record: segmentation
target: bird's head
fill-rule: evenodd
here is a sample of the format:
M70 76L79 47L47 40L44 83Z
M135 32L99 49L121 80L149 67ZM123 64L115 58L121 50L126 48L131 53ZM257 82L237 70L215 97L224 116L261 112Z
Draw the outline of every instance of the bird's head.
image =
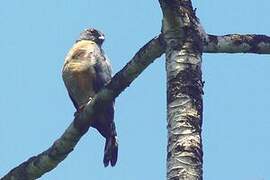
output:
M93 28L88 28L90 29L86 29L82 32L81 33L79 39L77 41L85 40L89 40L93 41L99 45L100 46L101 46L105 39L105 38L104 34L100 31L97 30Z

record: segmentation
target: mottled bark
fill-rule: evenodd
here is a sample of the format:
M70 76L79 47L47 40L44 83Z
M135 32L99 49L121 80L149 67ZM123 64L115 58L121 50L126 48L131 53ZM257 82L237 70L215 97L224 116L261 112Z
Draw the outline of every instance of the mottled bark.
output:
M92 101L88 103L83 112L80 113L74 120L59 139L55 141L51 147L45 151L36 156L34 156L29 159L10 171L7 175L0 179L2 180L29 180L36 179L55 168L58 164L66 158L69 153L73 150L80 139L87 131L89 129L91 122L91 118L97 111L101 107L105 104L111 101L119 95L142 71L158 57L162 55L162 43L160 43L161 38L158 37L153 39L140 49L128 64L120 71L115 75L110 83L101 91L94 97Z
M208 53L249 53L266 54L270 54L270 37L265 35L260 35L248 34L244 35L236 34L230 34L222 36L208 35L207 34L204 44L203 52Z
M201 68L201 59L203 44L202 45L203 40L201 36L205 36L193 11L191 3L189 0L160 0L161 7L163 12L163 26L162 30L164 35L164 40L166 43L166 60L167 82L167 106L168 136L167 159L167 180L202 180L202 158L203 154L202 149L201 135L202 115L203 106L202 101L203 86Z
M201 136L202 114L203 105L202 102L202 92L203 83L201 79L201 55L195 47L191 47L193 43L190 38L190 40L184 42L182 49L178 51L174 50L166 52L167 88L167 104L168 136L167 159L167 180L197 180L202 179L202 147Z

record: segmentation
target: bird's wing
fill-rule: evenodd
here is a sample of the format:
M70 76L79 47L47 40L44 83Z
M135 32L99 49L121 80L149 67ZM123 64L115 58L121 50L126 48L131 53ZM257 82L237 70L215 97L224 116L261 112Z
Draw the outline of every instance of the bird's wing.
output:
M102 52L101 52L97 54L96 55L96 59L97 59L96 63L94 67L96 74L96 78L95 87L94 85L96 92L97 92L103 88L106 84L110 82L112 75L111 64L110 64L108 59L104 56Z
M94 90L97 92L101 90L106 84L110 82L112 75L111 65L110 64L108 59L106 58L101 50L97 53L96 54L96 62L94 67L96 76L94 83ZM114 121L113 123L114 115L114 101L104 107L104 113L102 114L103 118L100 119L104 119L108 122L111 122L107 125L112 126L114 126ZM113 135L111 134L116 135L115 127L106 127L104 125L103 122L98 122L93 124L94 127L99 130L100 133L105 137L106 137ZM104 126L105 127L105 128L103 131ZM108 131L109 129L109 133Z
M110 82L112 75L112 70L111 65L107 57L103 54L102 49L101 52L96 55L96 59L97 59L96 63L94 67L96 76L94 84L94 88L96 92L100 91L106 84ZM114 100L113 102L109 104L105 107L105 112L107 113L102 114L106 117L104 118L108 120L111 122L113 121L114 113Z

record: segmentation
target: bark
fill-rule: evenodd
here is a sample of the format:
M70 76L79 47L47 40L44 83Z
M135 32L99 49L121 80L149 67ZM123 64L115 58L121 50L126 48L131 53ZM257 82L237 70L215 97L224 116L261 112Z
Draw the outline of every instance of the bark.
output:
M90 126L93 115L103 106L107 103L110 102L120 94L124 89L128 87L133 80L150 64L157 58L162 55L162 50L163 46L161 42L161 38L157 37L148 42L145 46L140 49L126 66L114 76L110 83L94 97L92 101L88 103L83 112L79 114L65 131L61 137L54 142L52 146L45 151L37 155L32 157L18 166L13 169L0 180L29 180L36 179L55 168L58 164L66 158L70 152L72 152L78 142L82 136L86 133Z
M203 107L202 100L203 86L201 68L201 59L203 44L202 45L203 40L201 36L206 36L197 19L193 11L191 1L187 0L160 0L161 7L163 12L163 25L162 29L164 36L164 40L166 43L166 60L167 82L167 117L168 125L167 168L167 180L202 180L202 158L203 154L202 149L201 133L202 117L202 111Z
M249 53L266 54L270 54L270 37L265 35L260 35L248 34L244 35L236 34L229 34L227 35L222 36L208 35L206 36L206 40L204 44L203 52L208 53Z

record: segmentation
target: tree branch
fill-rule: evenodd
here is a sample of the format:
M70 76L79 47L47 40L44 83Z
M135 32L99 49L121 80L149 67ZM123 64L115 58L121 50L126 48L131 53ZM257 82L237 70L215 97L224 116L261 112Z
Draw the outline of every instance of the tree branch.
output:
M270 37L265 35L245 34L247 35L234 34L230 34L221 36L209 35L211 34L207 35L206 40L204 44L203 52L208 53L247 53L266 54L270 54Z
M58 164L66 158L70 152L72 152L76 145L80 139L88 130L91 124L92 118L95 113L97 113L97 109L102 106L111 101L119 95L124 89L128 87L135 78L150 64L157 58L161 56L163 51L163 46L162 39L160 36L155 38L150 41L143 47L139 50L128 64L112 78L111 82L93 98L93 100L88 103L83 112L76 116L74 120L65 131L61 137L55 141L51 147L45 151L37 155L32 157L18 166L13 169L0 180L29 180L36 179L55 168Z

